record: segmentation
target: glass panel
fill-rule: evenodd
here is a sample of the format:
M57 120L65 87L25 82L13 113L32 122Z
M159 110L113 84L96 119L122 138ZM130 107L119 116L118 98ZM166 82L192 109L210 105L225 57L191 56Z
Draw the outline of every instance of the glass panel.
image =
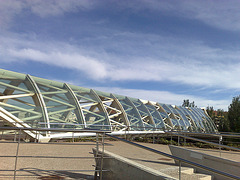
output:
M170 105L162 104L160 104L168 114L168 116L169 116L171 120L173 125L173 129L178 129L176 130L182 129L181 126L181 125L178 121L174 116L174 113L170 110L169 106L170 108Z
M72 129L73 128L82 128L84 127L82 119L77 117L77 109L75 104L74 103L73 99L70 94L65 88L61 87L55 87L50 85L37 82L36 83L37 85L42 94L47 110L50 124L50 128L68 128Z
M176 109L179 114L182 118L183 120L187 130L190 131L191 131L191 125L189 121L186 116L179 107L176 107Z
M198 113L201 117L202 115L203 121L203 123L206 128L207 132L212 133L212 132L216 132L215 124L214 126L212 122L214 122L206 115L202 109L198 108L191 108L194 109L196 113Z
M165 130L165 127L164 122L160 114L160 112L158 112L154 106L150 104L145 104L146 107L149 111L152 116L156 126L156 128L159 128L156 130Z
M171 105L167 105L167 106L174 114L177 119L178 122L180 126L181 131L182 130L187 130L187 128L185 124L183 119L177 109L176 109L172 106Z
M202 117L197 114L194 110L195 109L189 108L189 111L192 113L196 120L197 123L198 121L198 125L202 132L205 131L205 128L202 121L203 121Z
M144 126L141 118L137 110L134 106L132 102L126 97L117 95L113 95L118 99L125 111L128 117L129 122L131 127L131 130L137 130L141 131L144 130Z
M82 109L84 115L87 128L93 129L110 130L111 130L110 122L108 121L106 112L104 110L102 105L101 107L101 100L99 99L98 98L96 94L94 93L89 89L79 89L77 92L74 88L74 91Z
M188 109L184 107L180 106L178 106L178 107L184 115L188 120L188 122L190 125L191 130L195 132L198 132L197 127L196 128L194 119L191 114L190 114ZM191 122L192 121L194 122Z
M155 129L155 123L154 123L151 115L148 110L145 106L139 99L129 98L135 106L137 109L141 117L145 127L145 130L150 131L148 130L153 130L154 127Z
M41 108L36 104L34 103L37 101L34 101L34 96L27 96L23 97L17 97L9 99L4 99L0 100L1 103L4 103L0 106L2 107L6 110L25 123L34 128L34 127L38 127L38 122L40 122L44 123L42 116ZM0 92L1 96L19 95L24 94L34 93L35 92L31 92L30 87L27 86L27 82L23 80L19 80L12 78L8 80L4 79L0 79L0 83L1 81L2 83L0 86Z

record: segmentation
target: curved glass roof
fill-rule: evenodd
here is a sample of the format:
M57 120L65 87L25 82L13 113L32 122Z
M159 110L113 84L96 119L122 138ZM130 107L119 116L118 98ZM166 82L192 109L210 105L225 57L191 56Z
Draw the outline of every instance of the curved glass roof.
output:
M149 131L156 130L160 131L169 130L175 130L193 132L217 132L216 127L205 111L199 108L189 108L143 100L94 90L59 82L53 81L32 76L0 69L0 111L8 115L11 119L1 117L12 124L24 127L59 128L88 129L97 129L115 131Z

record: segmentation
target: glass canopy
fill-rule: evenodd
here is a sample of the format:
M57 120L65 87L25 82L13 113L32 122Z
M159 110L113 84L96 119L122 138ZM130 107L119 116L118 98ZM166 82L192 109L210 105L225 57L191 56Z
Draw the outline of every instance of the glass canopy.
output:
M15 126L21 127L46 128L81 129L93 129L113 131L155 131L174 130L190 132L201 132L212 133L217 132L216 127L210 117L207 115L205 110L198 108L189 108L143 100L94 90L59 82L53 81L32 76L0 69L0 111L8 117L2 115L1 119Z

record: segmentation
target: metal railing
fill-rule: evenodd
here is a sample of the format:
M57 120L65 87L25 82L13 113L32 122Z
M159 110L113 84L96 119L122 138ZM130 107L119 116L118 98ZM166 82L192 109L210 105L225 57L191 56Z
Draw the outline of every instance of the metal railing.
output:
M230 174L214 169L197 163L186 160L182 158L180 158L176 156L171 155L158 150L141 145L134 142L129 141L125 139L119 138L119 137L107 134L105 135L112 138L113 138L126 143L133 145L146 150L162 155L173 159L178 161L179 163L179 179L181 180L181 169L182 163L185 163L189 165L203 169L216 174L226 177L239 180L240 178L240 177Z
M221 133L215 134L204 134L194 133L176 132L164 132L167 134L171 135L171 140L173 135L178 137L178 147L180 144L180 137L184 138L184 144L186 144L186 139L189 139L194 141L201 142L207 144L214 145L212 146L218 147L219 151L219 155L221 158L222 152L222 148L224 148L230 150L236 151L240 151L240 149L235 147L225 145L221 144L222 142L222 138L223 136L228 137L240 138L240 135L234 134L235 135L229 134L219 134ZM188 136L186 136L186 134L190 135L194 135L211 136L217 137L219 138L218 143L208 141L201 139Z
M22 170L17 170L17 166L18 158L24 158L28 157L37 158L62 158L60 157L54 156L56 157L38 156L19 156L19 147L21 143L21 134L25 131L31 131L36 133L37 134L44 131L61 132L79 133L83 133L87 132L96 133L96 144L97 154L101 143L102 147L102 151L104 152L104 142L105 136L107 136L127 143L156 153L173 159L178 161L179 163L179 179L181 179L181 167L182 163L184 163L207 170L207 171L215 173L229 178L236 179L240 179L240 177L239 177L223 172L192 162L172 155L153 149L133 142L108 134L112 132L110 131L97 130L87 129L64 129L48 128L50 129L44 128L29 128L9 127L0 127L0 131L9 130L19 131L17 144L16 155L14 156L3 156L6 157L15 157L14 172L14 180L16 177L16 175L18 171L24 171ZM177 134L177 132L166 132L166 133L171 135L190 139L204 142L205 143L214 144L214 145L235 150L240 150L240 149L232 148L228 146L222 145L218 145L220 144L210 142L187 136L181 135L182 134ZM103 159L106 158L102 155L105 153L101 153L100 156L101 159L100 168L97 163L96 166L95 170L88 170L90 171L94 171L95 173L95 179L99 174L99 178L102 179L102 176L103 172L108 171L108 170L103 169ZM99 136L101 135L102 136L101 140L102 140L100 144L99 140ZM220 134L212 134L210 135L216 136L220 136ZM79 159L84 159L84 157L79 157ZM74 171L82 171L80 170L71 170ZM42 171L40 170L35 170L38 171ZM15 135L16 137L16 132ZM239 135L234 135L237 136ZM74 143L74 138L73 141Z
M102 144L103 148L101 149L104 149L104 134L111 131L96 130L92 130L88 129L84 130L80 129L81 130L73 129L56 129L36 128L27 128L19 127L21 128L15 127L0 127L0 131L7 131L11 130L18 131L18 135L15 132L14 138L14 142L12 143L17 143L16 154L11 156L0 156L0 158L6 157L9 158L15 158L14 165L14 170L0 170L1 171L8 171L14 172L13 176L14 180L15 180L17 176L17 172L23 171L27 171L25 170L20 170L22 169L17 170L18 159L21 158L41 158L50 159L54 158L61 159L68 158L73 159L71 158L78 159L95 159L95 162L98 157L71 157L51 156L20 156L19 153L19 148L21 143L24 143L21 141L21 137L24 131L30 131L34 132L35 130L36 134L37 134L43 131L62 132L70 132L74 133L87 132L93 132L97 134L96 142L96 146L97 150L99 148L99 144ZM102 172L107 171L109 170L102 169L102 164L100 168L96 166L95 170L47 170L49 172L54 171L60 172L64 171L75 172L94 172L95 174L95 179L97 179L97 175L99 172L99 176L100 180L102 180ZM39 143L42 144L46 144L71 145L74 143ZM98 143L99 138L98 138L101 133L102 135L102 143ZM34 172L39 171L46 171L46 170L36 169L31 169L31 173L33 170ZM103 158L107 158L108 157L100 156L102 162ZM6 143L6 141L1 142L0 140L0 143ZM16 142L16 136L18 136L18 137ZM78 145L82 145L80 144L75 144Z
M217 147L221 147L227 149L238 151L240 151L240 149L238 148L225 145L221 144L221 135L219 135L219 143L216 143L200 139L188 136L182 135L183 134L174 133L166 132L166 133L171 135L173 136L177 136L178 138L178 146L179 144L179 137L183 137L184 139L188 139L201 142L208 144L213 145Z

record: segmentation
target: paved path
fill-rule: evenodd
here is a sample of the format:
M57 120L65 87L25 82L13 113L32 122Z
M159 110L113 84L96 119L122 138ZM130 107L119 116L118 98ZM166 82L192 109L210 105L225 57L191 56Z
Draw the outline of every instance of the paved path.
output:
M36 156L32 158L28 157L22 158L18 158L17 167L18 170L24 170L24 172L17 172L17 179L51 179L46 177L52 176L52 179L62 179L61 178L68 179L93 179L93 172L88 172L84 171L78 172L68 170L94 170L95 162L91 153L92 152L92 148L96 146L95 142L82 142L80 143L45 144L29 143L21 143L19 149L19 156ZM167 157L156 154L125 143L117 141L105 141L105 150L112 152L130 159L144 165L157 170L169 169L178 168L175 165L173 160ZM0 145L0 156L16 156L17 143L6 143L2 142ZM0 157L0 170L13 170L14 168L15 157ZM225 158L240 162L240 152L222 151L221 156ZM169 148L165 145L146 143L140 143L140 144L171 154ZM187 148L213 155L218 156L220 155L218 150L193 148ZM0 171L0 179L13 179L13 171ZM87 157L90 159L82 159L79 157ZM53 158L54 157L62 157L60 158ZM51 158L45 158L50 156Z
M62 176L65 179L93 179L94 172L89 172L83 171L79 172L69 171L70 170L92 170L96 169L91 165L95 165L95 160L93 159L93 155L88 152L92 152L92 148L96 146L94 142L88 142L84 143L68 143L68 145L64 144L51 144L25 143L21 143L19 147L19 156L35 156L34 158L26 157L27 158L19 157L17 163L17 170L24 170L24 172L17 172L17 179L50 179L46 177L52 176L52 178L61 179ZM0 156L16 156L17 143L0 143ZM14 170L15 157L0 157L0 170ZM14 172L12 171L7 171L3 172L0 172L0 179L12 179ZM82 159L79 157L86 157L89 159ZM55 157L62 157L60 158L53 158ZM52 158L45 158L50 157Z

